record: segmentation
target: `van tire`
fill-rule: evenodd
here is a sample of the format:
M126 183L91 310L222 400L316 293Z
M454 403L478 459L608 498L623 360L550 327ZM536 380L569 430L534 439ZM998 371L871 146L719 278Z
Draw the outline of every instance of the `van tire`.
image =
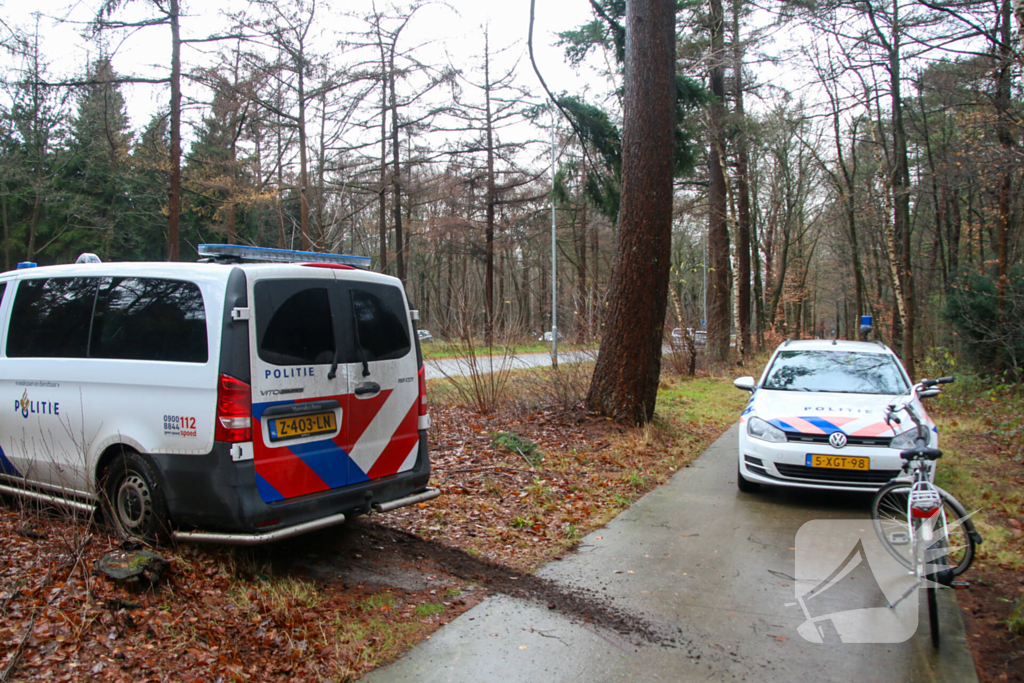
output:
M168 523L164 495L153 467L139 454L130 450L123 450L119 455L115 456L106 470L102 486L104 514L120 536L140 539L147 542L158 542L168 537Z

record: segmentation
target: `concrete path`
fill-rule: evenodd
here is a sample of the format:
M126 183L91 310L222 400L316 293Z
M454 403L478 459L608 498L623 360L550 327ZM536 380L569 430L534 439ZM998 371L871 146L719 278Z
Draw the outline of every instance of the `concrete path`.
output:
M507 357L497 356L480 356L475 359L479 373L484 374L511 369L519 369L533 367L546 367L551 365L551 356L549 352L522 354ZM470 367L468 359L458 358L446 358L424 361L427 380L447 376L465 376L470 374ZM591 351L559 351L558 357L560 363L571 363L595 359L597 354L596 349Z
M806 616L795 599L795 537L806 520L866 519L869 501L866 496L768 489L756 495L740 494L735 487L735 425L698 460L582 542L579 552L543 568L537 573L569 587L582 587L606 596L616 608L632 613L664 632L678 631L677 644L657 645L575 621L542 605L500 596L488 599L443 628L392 665L365 678L373 683L463 681L509 683L516 681L776 681L787 683L810 681L975 682L976 678L952 590L939 591L943 645L937 653L930 644L922 591L920 628L909 641L893 644L849 644L826 638L826 644L809 643L796 631ZM850 590L831 592L839 609L852 609Z

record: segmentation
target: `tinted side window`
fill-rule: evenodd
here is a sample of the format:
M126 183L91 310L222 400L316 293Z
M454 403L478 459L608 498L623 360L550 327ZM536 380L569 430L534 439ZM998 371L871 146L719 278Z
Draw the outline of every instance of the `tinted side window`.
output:
M398 288L384 285L362 284L353 284L350 292L350 296L356 334L356 342L363 350L363 356L349 359L349 362L384 360L403 357L410 351L411 346L402 294Z
M87 354L90 324L99 278L50 278L46 279L26 279L19 283L11 314L11 321L7 341L7 356L14 357L84 358Z
M191 282L151 278L114 278L101 286L89 354L92 358L146 360L203 363L208 360L207 333L204 303L198 286Z
M269 280L256 283L255 289L258 345L258 355L264 361L278 365L323 364L332 362L335 354L335 343L330 300L326 283L315 281L287 280Z

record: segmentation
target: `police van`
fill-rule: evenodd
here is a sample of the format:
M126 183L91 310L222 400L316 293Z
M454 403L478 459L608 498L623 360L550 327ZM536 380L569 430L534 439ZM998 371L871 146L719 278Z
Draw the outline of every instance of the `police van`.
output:
M135 537L254 544L290 537L344 521L349 516L393 509L435 498L439 490L429 487L426 384L413 311L399 279L361 269L370 259L228 245L200 245L200 263L89 263L21 269L0 275L0 397L0 491L92 510L98 505L121 534Z

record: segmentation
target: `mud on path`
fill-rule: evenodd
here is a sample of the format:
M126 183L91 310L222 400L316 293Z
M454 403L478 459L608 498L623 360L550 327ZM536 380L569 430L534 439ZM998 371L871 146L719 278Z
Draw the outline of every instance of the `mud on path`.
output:
M359 519L338 531L323 531L290 544L282 543L272 549L257 549L251 559L273 568L275 574L300 576L319 583L325 588L339 584L343 589L357 584L368 590L396 589L413 593L441 594L459 592L462 598L456 607L459 614L492 592L534 602L581 622L613 631L634 641L670 647L679 645L682 631L650 623L639 616L616 607L611 599L597 591L564 585L473 556L461 549L448 546L438 540L429 540L364 519Z

